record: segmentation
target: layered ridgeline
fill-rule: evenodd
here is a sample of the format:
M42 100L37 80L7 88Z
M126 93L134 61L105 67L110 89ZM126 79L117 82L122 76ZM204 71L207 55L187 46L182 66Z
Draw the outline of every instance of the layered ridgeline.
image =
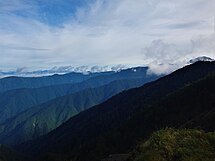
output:
M146 75L146 71L148 70L148 67L141 67L139 68L133 68L116 71L98 72L94 73L90 72L86 73L79 73L73 72L66 74L61 75L57 74L51 76L33 77L17 77L13 76L0 79L0 93L2 93L6 91L14 89L27 88L37 88L47 86L51 86L55 85L64 84L78 83L94 77L99 76L114 75L116 80L118 76L126 78L128 76L129 72L139 70L136 72L140 72L140 71L144 72L144 75Z
M37 138L37 137L45 134L54 129L73 116L93 106L103 102L111 97L116 94L122 91L127 89L141 86L145 81L144 79L133 79L135 80L129 79L131 80L120 80L114 81L107 85L102 86L95 88L90 88L71 94L56 98L43 104L33 107L25 111L18 114L14 117L7 120L0 124L0 143L8 145L15 145L22 142L33 139Z
M113 81L118 80L127 79L125 80L136 79L142 79L143 84L158 78L158 76L152 75L147 75L147 72L148 68L144 67L141 67L137 68L133 68L125 70L123 70L119 72L107 72L94 74L97 75L93 77L79 83L71 84L60 84L51 86L47 86L38 88L32 88L16 89L5 92L1 94L0 95L0 123L2 123L8 119L17 115L17 114L30 108L46 102L52 99L69 94L74 93L87 88L95 88L104 85L108 84ZM39 78L34 78L37 79L41 79Z
M205 120L204 124L199 124L201 116L205 115L215 108L214 90L215 92L214 76L207 77L215 72L215 62L197 62L197 63L187 66L175 72L156 81L147 84L139 88L134 89L118 94L107 101L101 104L83 112L72 118L58 128L46 135L35 140L16 147L19 151L32 156L41 156L49 153L64 157L69 160L73 159L79 161L92 160L96 161L106 157L110 154L128 152L135 144L140 139L145 139L154 131L167 126L174 127L181 127L185 126L192 127L200 127L207 130L214 130L215 128L213 124ZM209 116L208 120L213 121L215 116ZM53 161L52 155L48 155Z
M14 77L8 77L0 79L0 93L10 90L14 89L25 88L37 88L45 86L57 85L58 84L77 83L85 80L95 76L99 75L99 73L93 73L85 74L72 72L67 74L61 75L56 74L51 76L35 77L18 77L12 76ZM105 74L112 74L110 73L102 73Z

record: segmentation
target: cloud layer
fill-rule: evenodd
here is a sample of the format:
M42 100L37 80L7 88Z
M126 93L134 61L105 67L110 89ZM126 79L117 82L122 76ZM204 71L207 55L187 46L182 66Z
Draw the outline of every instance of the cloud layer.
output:
M0 0L0 69L5 70L13 70L17 68L27 67L33 70L48 68L55 66L65 66L70 65L75 66L92 65L101 65L99 66L118 64L124 64L129 66L144 65L167 64L181 64L191 58L201 55L206 55L215 58L214 8L215 10L214 0L137 0L133 1L129 0L99 0L89 1L85 0L83 4L79 4L74 0L35 1L19 0ZM58 4L58 8L54 7L56 4ZM65 6L69 6L64 11Z

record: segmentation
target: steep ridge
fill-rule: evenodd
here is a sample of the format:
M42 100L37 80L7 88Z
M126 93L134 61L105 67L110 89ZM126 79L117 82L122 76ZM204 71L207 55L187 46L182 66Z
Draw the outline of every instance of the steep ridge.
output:
M132 146L139 135L144 136L148 136L152 131L172 123L171 121L166 123L165 122L167 116L172 116L167 112L160 113L155 109L149 108L150 106L155 104L171 93L180 89L196 81L205 77L211 73L215 72L215 62L197 62L197 63L187 66L174 72L173 73L158 80L147 84L141 87L124 92L115 96L109 100L101 104L83 112L69 120L58 128L47 135L33 141L17 146L18 150L22 148L22 152L33 155L41 155L45 153L51 153L68 154L69 158L73 158L75 160L99 160L106 155L113 153L118 153L127 151ZM171 110L174 115L170 118L174 118L178 115L178 111ZM186 122L183 120L189 121L189 112L188 115L185 119L180 121L181 124ZM127 123L130 119L139 120L137 121L131 121L131 126ZM179 125L176 118L174 126ZM183 117L185 110L179 116ZM148 130L142 135L144 131L145 127ZM151 123L150 119L155 119L151 121L158 121ZM159 106L158 110L164 111ZM139 114L141 117L135 116ZM139 129L141 131L134 131ZM164 113L167 115L162 115ZM156 119L160 117L160 119Z
M19 89L8 91L4 93L0 94L0 123L1 123L10 118L13 117L19 113L26 110L30 108L46 102L52 99L82 90L88 88L93 88L101 86L109 83L115 80L128 79L144 79L143 83L145 83L156 79L159 76L151 75L147 75L147 69L149 68L141 67L139 68L135 68L119 71L121 72L115 72L111 74L104 74L104 73L94 77L82 82L74 84L65 84L50 86L43 87L39 88L35 88Z
M30 139L33 139L39 136L47 133L60 125L71 117L79 113L80 112L85 110L92 106L96 105L106 100L116 94L124 90L125 90L143 85L144 80L140 79L134 80L119 80L111 82L110 84L95 88L89 88L79 92L72 94L60 97L38 106L31 108L4 122L0 126L0 143L8 145L14 145Z
M215 75L207 77L208 78L196 82L181 89L180 90L165 97L158 103L147 109L143 110L130 119L119 128L111 134L109 134L109 139L118 140L117 144L114 144L116 149L120 151L132 147L137 140L144 139L148 137L153 132L161 129L166 127L181 128L198 128L202 130L211 131L215 131L215 125L213 121L215 119L215 115L211 111L215 109L215 87L214 83L215 79ZM205 113L207 114L210 113L210 116L205 118L204 117L205 121L193 122L197 118ZM113 136L112 134L117 132L121 138Z

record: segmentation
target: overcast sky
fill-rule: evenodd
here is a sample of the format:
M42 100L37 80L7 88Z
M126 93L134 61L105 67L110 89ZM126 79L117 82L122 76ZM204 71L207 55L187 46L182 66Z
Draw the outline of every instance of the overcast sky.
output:
M50 68L54 66L65 66L70 65L74 66L91 65L107 65L120 64L136 66L137 65L160 64L172 64L184 62L194 57L204 55L215 58L215 37L214 26L215 0L0 0L0 70L12 70L25 67L31 70Z

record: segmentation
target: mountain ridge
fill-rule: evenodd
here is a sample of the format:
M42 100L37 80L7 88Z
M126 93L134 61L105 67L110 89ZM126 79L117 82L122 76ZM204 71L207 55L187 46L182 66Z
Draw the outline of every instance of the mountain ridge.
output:
M79 83L88 79L98 76L112 75L116 75L119 73L123 72L127 72L131 71L135 69L141 69L146 72L148 69L148 67L137 67L133 68L130 68L118 71L118 72L111 71L103 72L97 73L99 72L93 73L91 72L87 74L73 72L61 75L59 74L55 74L50 76L32 77L19 77L15 76L2 78L0 80L0 93L10 90L22 88L38 88L46 86L59 85L64 84Z
M137 68L136 72L135 73L132 69L124 70L120 72L109 74L104 74L93 77L79 83L71 84L62 84L58 85L48 86L37 88L16 89L5 92L0 94L0 113L2 117L0 119L0 123L11 117L15 116L16 114L34 106L38 105L45 102L58 97L72 93L77 92L86 88L93 88L107 84L115 80L124 79L142 79L146 81L144 82L148 82L155 79L159 77L160 76L151 75L147 75L147 68Z

